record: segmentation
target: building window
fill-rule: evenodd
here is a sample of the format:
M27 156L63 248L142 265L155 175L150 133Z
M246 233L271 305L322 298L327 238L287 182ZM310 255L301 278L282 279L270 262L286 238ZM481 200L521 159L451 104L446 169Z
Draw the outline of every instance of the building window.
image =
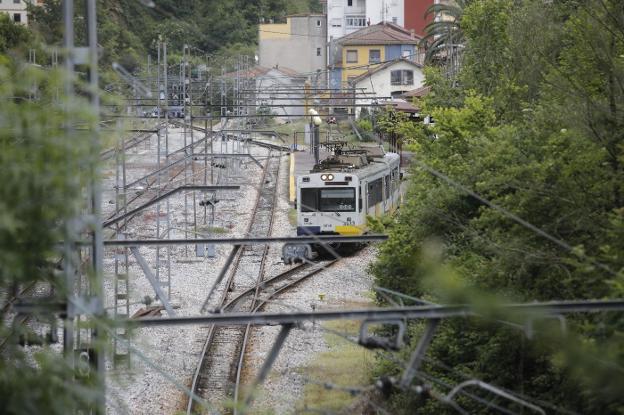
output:
M392 70L391 73L391 85L413 85L414 82L413 77L413 70Z
M358 61L358 51L356 50L347 50L346 53L346 62L349 63L357 63Z
M392 17L392 20L393 24L398 24L398 18L396 17Z
M341 27L342 25L342 20L339 18L335 18L331 19L331 26L334 27Z
M374 64L380 63L381 61L380 50L370 50L369 53L369 63Z
M347 4L349 7L353 6L353 0L347 0Z
M15 24L16 23L21 23L21 15L20 13L15 13L13 16Z
M321 27L322 24L320 19L319 18L316 22L316 26L319 27Z
M321 56L321 48L319 47L320 48L316 48L316 56Z
M349 28L354 28L365 27L366 25L366 17L364 16L346 16L346 27Z

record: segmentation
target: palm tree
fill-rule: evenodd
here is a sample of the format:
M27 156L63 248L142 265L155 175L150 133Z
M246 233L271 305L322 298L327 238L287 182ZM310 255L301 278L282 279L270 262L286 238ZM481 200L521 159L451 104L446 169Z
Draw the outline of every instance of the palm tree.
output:
M465 39L461 26L461 20L464 10L473 0L449 0L442 3L432 4L425 13L426 17L433 16L433 21L425 27L425 35L420 42L420 46L426 50L425 59L426 62L439 61L444 62L455 61L457 56L458 51L463 45Z

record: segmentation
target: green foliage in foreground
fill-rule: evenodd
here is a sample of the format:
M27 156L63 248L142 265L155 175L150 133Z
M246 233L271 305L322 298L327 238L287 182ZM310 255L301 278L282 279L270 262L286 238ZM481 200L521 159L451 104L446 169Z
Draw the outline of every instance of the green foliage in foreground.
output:
M32 36L30 32L22 25L17 24L12 21L7 13L2 13L0 16L0 53L5 53L10 49L22 47L30 42Z
M63 296L66 291L56 269L60 256L58 242L64 239L68 221L84 208L81 195L87 179L91 176L93 160L89 158L89 141L83 132L68 130L76 125L91 126L94 120L83 99L67 100L62 97L63 79L61 72L39 69L34 66L11 60L0 54L0 294L0 306L4 307L7 293L38 281L48 281L58 295ZM88 380L79 386L72 381L88 368L79 365L76 369L68 367L62 355L51 351L48 346L30 348L27 353L17 345L17 338L28 330L7 317L2 307L0 323L0 340L9 337L0 357L0 392L1 412L9 414L66 414L79 409L85 413L102 394L98 387Z
M624 33L618 22L624 21L624 10L617 0L597 2L583 0L562 2L478 0L466 7L461 21L467 44L458 88L434 72L427 72L433 93L423 102L425 110L434 116L436 127L404 126L401 130L417 161L435 169L573 247L569 252L414 165L406 202L373 269L379 285L439 303L472 303L486 311L501 302L624 297L624 232ZM521 330L487 319L455 319L442 322L427 355L423 378L418 378L442 394L466 378L476 378L581 413L624 413L624 347L622 341L624 320L616 313L568 316L569 335L561 336L557 324L538 320L534 340L527 339ZM394 413L451 413L455 411L434 399L424 400L413 393L395 393L387 403ZM457 402L471 413L493 413L484 404L461 394ZM401 366L387 356L379 360L379 373L399 373ZM415 325L410 329L414 347L423 326ZM517 412L521 408L499 399L495 403ZM527 321L519 316L501 316L522 324ZM490 400L493 396L471 389L476 396ZM537 403L550 413L548 405Z

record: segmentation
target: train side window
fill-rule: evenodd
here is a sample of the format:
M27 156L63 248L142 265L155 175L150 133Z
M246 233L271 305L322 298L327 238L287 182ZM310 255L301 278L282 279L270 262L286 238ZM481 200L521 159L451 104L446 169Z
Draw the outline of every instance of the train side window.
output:
M318 211L318 189L314 188L301 188L301 212L314 212Z
M374 206L375 204L380 203L383 199L383 185L382 178L378 178L380 179L375 180L369 184L368 191L368 207Z
M390 198L390 175L386 175L388 176L385 176L385 198L386 200Z

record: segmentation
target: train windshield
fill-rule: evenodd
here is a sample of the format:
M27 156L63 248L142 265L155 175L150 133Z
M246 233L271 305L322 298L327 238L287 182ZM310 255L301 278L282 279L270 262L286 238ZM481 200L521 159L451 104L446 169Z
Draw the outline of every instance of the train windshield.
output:
M301 189L301 212L312 212L316 211L327 212L331 212L335 211L342 212L355 212L355 188L342 187L344 188L305 188Z

